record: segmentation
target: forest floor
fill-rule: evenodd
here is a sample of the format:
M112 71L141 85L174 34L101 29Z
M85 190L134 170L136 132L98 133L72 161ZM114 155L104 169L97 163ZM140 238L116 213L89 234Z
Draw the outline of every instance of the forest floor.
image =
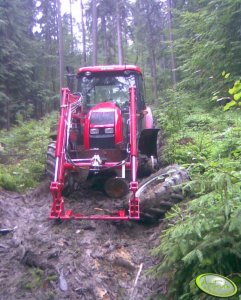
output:
M38 188L23 195L13 192L0 190L0 228L11 228L15 230L0 235L0 299L4 300L27 299L25 300L37 299L41 300L54 299L117 300L132 300L157 299L158 292L165 293L166 284L165 280L157 284L155 280L146 273L156 262L156 258L152 256L150 250L160 242L159 237L164 225L152 226L145 226L141 224L127 221L123 222L101 221L65 221L58 223L48 219L52 199L49 189L49 185L46 180ZM107 199L100 191L82 191L82 198L81 202L87 213L97 207L103 207ZM71 201L71 207L78 207L80 200L66 199Z

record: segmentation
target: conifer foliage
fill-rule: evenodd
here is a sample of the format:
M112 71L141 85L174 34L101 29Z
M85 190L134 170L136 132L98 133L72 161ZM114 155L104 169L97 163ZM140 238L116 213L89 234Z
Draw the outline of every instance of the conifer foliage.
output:
M167 227L155 252L160 260L153 272L158 280L164 276L168 279L167 294L159 295L160 299L195 300L209 298L198 290L194 283L195 276L205 272L212 272L227 276L236 281L240 290L241 240L241 165L241 122L240 114L241 100L240 61L241 45L241 0L115 0L70 0L69 11L62 10L62 23L64 47L64 63L73 73L81 66L96 64L137 64L142 68L145 79L147 101L156 107L156 120L163 129L165 137L165 143L161 157L162 164L179 163L188 168L192 179L184 188L191 192L192 199L173 208L167 216ZM43 116L59 106L59 61L57 11L57 0L0 0L0 126L2 130L0 134L0 185L9 189L22 191L37 184L44 174L44 154L48 141L49 126L52 118L41 121ZM28 181L20 179L19 174L27 174ZM26 152L33 158L30 163L25 156ZM33 118L40 119L40 123L34 123ZM12 129L11 134L5 130Z
M189 187L193 185L200 185L195 199L179 207L175 207L167 216L169 225L165 232L162 236L160 246L153 251L163 260L153 271L156 276L164 277L168 274L169 282L168 293L165 299L192 299L196 300L209 298L199 298L204 296L195 285L195 278L199 275L205 273L212 273L221 274L230 278L237 282L240 289L241 274L240 273L241 255L240 251L241 241L240 236L241 214L240 189L241 185L240 166L239 161L231 162L224 160L218 162L213 162L205 165L205 172L201 175L192 177L196 179L190 183ZM199 165L194 167L203 167Z
M186 300L213 299L200 291L195 283L195 278L204 273L216 273L230 278L237 284L239 294L241 290L241 276L240 272L241 256L240 248L241 244L241 217L241 167L240 163L241 155L241 126L240 111L236 105L224 110L226 106L214 107L202 103L194 107L189 106L194 99L190 96L179 96L183 102L181 111L175 106L177 99L172 101L157 113L159 120L166 129L167 140L162 159L167 163L178 162L187 167L192 180L182 188L192 197L174 208L166 216L166 227L160 238L160 244L153 252L161 260L151 272L159 280L167 280L166 293L159 295L160 299L179 299ZM238 91L238 85L236 81L236 90L233 86L231 93ZM169 111L171 106L174 111ZM232 299L240 299L236 296Z

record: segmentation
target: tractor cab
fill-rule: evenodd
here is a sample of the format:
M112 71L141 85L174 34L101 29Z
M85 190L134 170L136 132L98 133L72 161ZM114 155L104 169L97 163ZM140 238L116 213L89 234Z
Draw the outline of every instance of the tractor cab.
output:
M104 66L86 67L80 68L77 74L77 92L80 96L85 123L84 126L84 144L86 149L97 148L111 148L126 149L128 152L130 133L130 88L135 87L136 116L137 138L141 145L144 143L139 140L144 128L153 128L152 115L150 109L146 107L144 99L144 92L142 75L140 67L129 65L122 66L120 65ZM149 136L151 131L148 131ZM153 130L151 134L153 135Z
M136 96L137 96L137 111L145 110L144 93L142 75L140 69L134 66L113 66L112 68L100 67L96 67L80 68L77 77L78 82L77 85L77 91L81 93L83 100L84 109L87 111L94 106L102 102L110 102L114 104L120 108L124 112L129 111L129 88L135 86L138 92Z

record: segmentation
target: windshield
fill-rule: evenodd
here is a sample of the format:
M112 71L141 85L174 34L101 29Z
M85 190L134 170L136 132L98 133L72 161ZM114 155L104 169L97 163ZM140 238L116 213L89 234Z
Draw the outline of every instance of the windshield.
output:
M128 106L129 96L129 88L132 86L136 86L136 77L133 73L127 76L121 76L114 74L103 74L97 73L90 76L80 76L78 79L78 91L82 94L84 102L86 103L87 107L91 107L101 102L111 101L117 105L123 110L125 106Z

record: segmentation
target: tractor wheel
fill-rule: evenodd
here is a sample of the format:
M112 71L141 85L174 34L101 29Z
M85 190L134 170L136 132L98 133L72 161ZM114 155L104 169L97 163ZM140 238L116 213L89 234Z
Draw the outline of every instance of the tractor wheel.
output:
M171 207L184 199L184 196L182 191L181 184L189 180L189 177L187 171L178 165L172 165L165 168L161 168L160 170L153 174L149 177L141 182L137 195L140 199L141 221L150 223L154 223L163 218L165 214Z
M55 162L56 160L55 155L56 143L57 142L53 141L48 145L47 153L46 164L46 172L50 179L52 180L54 179L55 169Z
M56 145L56 141L52 141L48 146L47 152L46 165L46 172L48 176L51 181L54 180L55 170L56 159L55 154ZM78 190L79 186L79 182L75 180L75 176L71 173L68 173L68 176L66 173L65 178L65 180L63 189L62 193L64 196L68 196L77 190Z

